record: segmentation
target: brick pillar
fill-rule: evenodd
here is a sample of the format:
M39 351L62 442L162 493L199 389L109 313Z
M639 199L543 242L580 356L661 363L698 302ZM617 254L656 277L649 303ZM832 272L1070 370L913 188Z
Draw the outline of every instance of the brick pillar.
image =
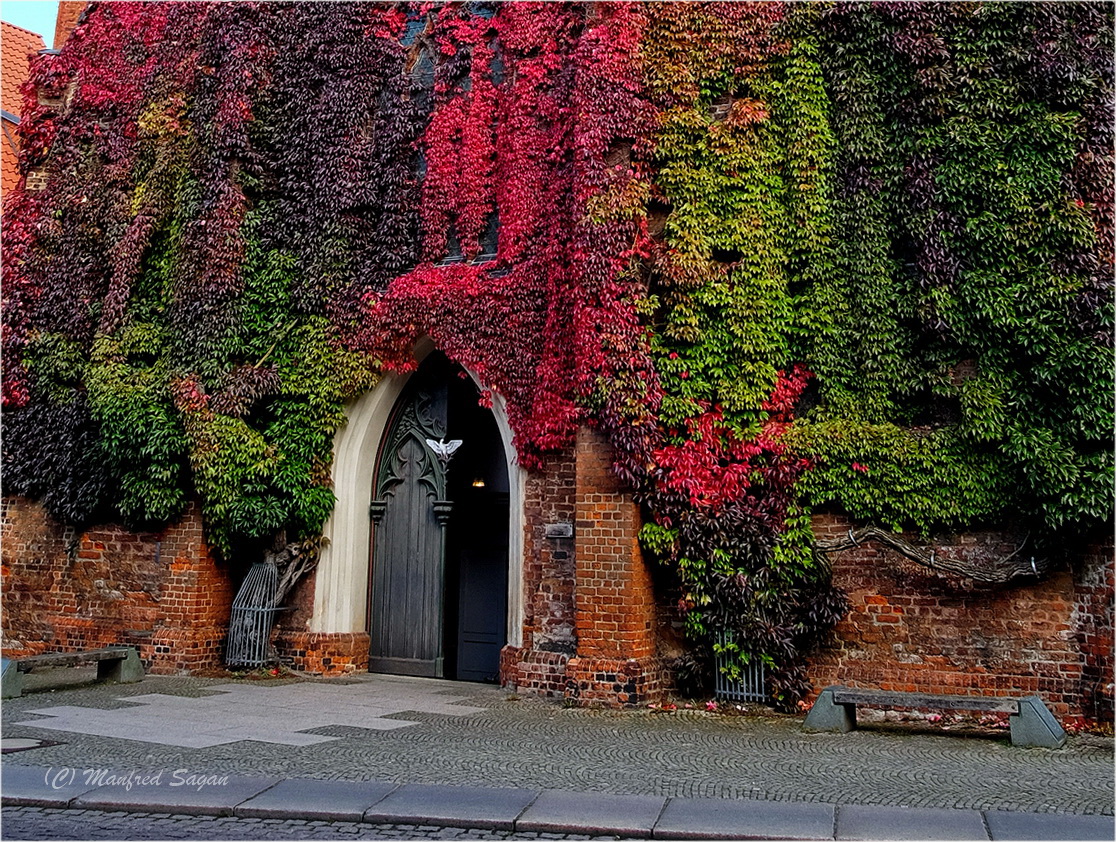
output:
M501 654L500 683L520 691L560 698L564 697L567 689L567 665L576 648L574 596L575 584L573 529L575 513L576 460L572 446L569 451L548 455L541 469L527 476L524 499L524 558L511 563L522 563L523 605L522 646L505 646Z
M664 686L661 664L656 657L654 593L651 578L639 548L638 531L641 524L639 508L611 471L612 448L598 432L583 427L578 434L576 450L576 514L575 537L576 577L575 615L577 654L567 665L567 697L582 703L600 702L612 705L638 704L661 696Z
M153 651L150 672L156 674L183 673L220 665L223 660L234 588L228 567L216 559L206 540L201 515L196 504L192 504L180 521L164 530L159 553L166 570L158 598L160 612L152 639Z
M54 49L62 49L71 32L75 27L82 13L88 4L83 0L79 2L75 0L62 0L58 5L53 45Z

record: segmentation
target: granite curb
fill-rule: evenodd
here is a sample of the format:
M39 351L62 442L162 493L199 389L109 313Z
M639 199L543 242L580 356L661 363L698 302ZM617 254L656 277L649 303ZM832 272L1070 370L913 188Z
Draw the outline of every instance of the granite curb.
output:
M1116 837L1113 816L858 805L837 805L795 801L704 799L524 789L225 775L183 782L155 775L117 776L109 781L89 779L76 769L3 764L0 797L4 805L158 813L396 824L568 834L609 835L621 838L713 840L717 839L858 840L889 839L932 840L1110 840Z

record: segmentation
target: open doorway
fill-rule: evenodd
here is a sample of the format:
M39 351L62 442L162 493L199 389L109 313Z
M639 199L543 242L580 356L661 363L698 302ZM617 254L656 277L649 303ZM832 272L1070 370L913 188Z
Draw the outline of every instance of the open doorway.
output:
M373 522L368 626L370 637L370 671L443 677L474 681L497 681L500 651L506 641L509 528L509 476L502 441L493 413L478 404L478 388L461 368L436 351L427 357L399 396L378 455L371 508Z

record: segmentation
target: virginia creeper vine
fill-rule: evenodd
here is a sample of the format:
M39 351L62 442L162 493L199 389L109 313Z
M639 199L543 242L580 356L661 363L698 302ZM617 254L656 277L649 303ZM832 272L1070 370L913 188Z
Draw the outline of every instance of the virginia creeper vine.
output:
M95 3L59 56L37 59L24 97L22 170L50 175L44 191L18 190L4 204L4 468L8 491L39 498L58 519L75 523L118 517L135 526L168 522L197 496L216 547L317 535L332 507L330 448L346 402L371 388L383 372L411 370L413 343L425 335L504 398L522 465L569 446L579 424L597 424L616 446L616 469L645 506L644 547L676 571L685 626L702 645L772 666L776 696L789 705L805 691L800 658L845 610L810 546L809 511L832 506L889 528L950 529L1025 517L1050 541L1112 515L1112 7L1104 4L742 3L176 3Z

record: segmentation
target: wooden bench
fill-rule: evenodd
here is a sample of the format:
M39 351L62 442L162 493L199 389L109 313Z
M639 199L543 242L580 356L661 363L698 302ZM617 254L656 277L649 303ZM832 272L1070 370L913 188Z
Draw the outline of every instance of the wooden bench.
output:
M802 725L806 730L846 732L856 729L856 709L857 705L875 708L912 708L945 710L949 711L960 710L1009 713L1011 740L1014 746L1060 748L1066 743L1066 733L1039 697L1032 696L1020 698L1002 697L975 697L858 689L835 685L823 690Z
M97 680L109 683L134 683L144 679L144 671L136 648L127 646L115 646L101 649L66 653L48 653L11 660L4 659L2 678L2 698L15 698L22 695L23 685L23 674L40 667L71 667L91 663L97 663Z

